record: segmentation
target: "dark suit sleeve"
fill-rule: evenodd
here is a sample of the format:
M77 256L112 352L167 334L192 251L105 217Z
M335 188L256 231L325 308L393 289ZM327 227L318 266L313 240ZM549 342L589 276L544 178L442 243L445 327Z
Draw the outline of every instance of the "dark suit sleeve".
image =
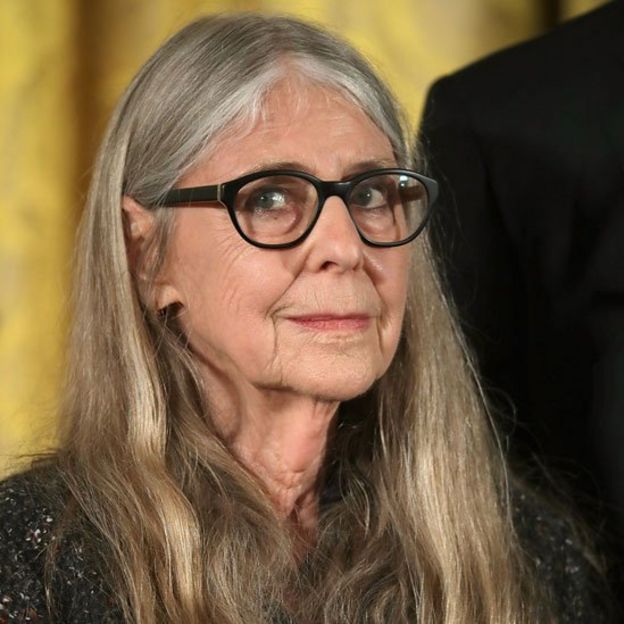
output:
M485 381L497 403L508 404L507 398L495 390L502 388L516 406L525 394L522 390L526 357L526 308L524 287L514 249L516 242L511 239L493 188L488 165L487 143L472 123L470 111L452 77L435 82L428 95L421 127L421 141L429 171L441 184L441 197L434 213L431 236L447 286L456 304L464 330L476 355Z

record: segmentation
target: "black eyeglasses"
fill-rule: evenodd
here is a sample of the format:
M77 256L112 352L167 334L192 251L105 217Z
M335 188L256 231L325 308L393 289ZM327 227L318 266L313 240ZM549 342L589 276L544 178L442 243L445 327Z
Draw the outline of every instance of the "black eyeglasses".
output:
M195 206L217 201L227 209L234 226L244 240L257 247L276 249L292 247L302 242L310 233L318 219L327 198L337 196L343 200L359 235L364 243L377 247L393 247L409 243L422 232L430 216L431 208L438 194L437 181L410 170L397 168L371 170L343 181L324 181L304 172L293 170L270 170L253 173L222 184L189 188L174 189L165 194L158 205L170 207Z

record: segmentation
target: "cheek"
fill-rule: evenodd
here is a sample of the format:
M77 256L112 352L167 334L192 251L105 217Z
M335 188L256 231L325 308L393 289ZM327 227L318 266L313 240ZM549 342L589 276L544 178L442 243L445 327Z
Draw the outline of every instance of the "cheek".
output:
M184 331L194 349L217 366L224 360L233 360L239 365L241 360L258 360L258 354L271 354L273 343L271 309L292 281L278 254L262 254L239 238L229 225L228 229L213 227L202 232L197 229L186 237L178 241L172 258L171 277L179 293L183 309L180 320Z
M376 288L382 302L385 314L384 328L386 336L384 342L388 341L396 343L401 330L402 322L406 305L409 273L409 250L401 247L395 249L388 249L380 250L383 255L376 253Z

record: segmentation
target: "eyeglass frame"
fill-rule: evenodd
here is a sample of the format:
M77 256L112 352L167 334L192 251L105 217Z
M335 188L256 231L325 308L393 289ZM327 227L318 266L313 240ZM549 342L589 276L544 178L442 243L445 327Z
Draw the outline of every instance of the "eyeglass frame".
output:
M344 202L350 217L361 240L369 246L382 248L402 246L414 240L425 228L431 216L432 209L438 196L439 188L436 180L409 169L401 168L381 168L367 171L342 181L324 181L309 173L292 169L272 169L253 172L220 184L183 188L175 188L164 194L158 202L157 207L193 207L194 203L217 202L226 209L236 230L245 241L256 247L266 249L285 249L297 246L307 238L313 229L328 198L336 195ZM313 185L317 193L317 205L315 213L309 224L301 235L293 241L286 243L264 243L250 239L242 229L235 214L234 200L239 190L252 181L270 176L290 176L306 180ZM348 196L357 185L364 180L379 175L406 175L416 179L424 186L427 197L427 210L422 222L416 230L408 237L399 241L377 242L367 239L358 226L349 209Z

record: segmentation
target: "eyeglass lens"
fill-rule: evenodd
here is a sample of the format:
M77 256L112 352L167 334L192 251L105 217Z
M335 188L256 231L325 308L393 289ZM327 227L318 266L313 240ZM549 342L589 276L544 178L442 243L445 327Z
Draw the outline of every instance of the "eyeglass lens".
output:
M247 237L254 241L265 244L285 244L295 241L306 232L315 218L319 207L319 199L316 187L308 180L290 175L274 175L253 180L238 190L234 202L235 215L239 225ZM352 188L347 200L347 207L358 230L369 241L375 243L399 242L408 238L421 226L427 214L427 192L422 183L414 177L402 173L389 174L385 173L365 178Z

